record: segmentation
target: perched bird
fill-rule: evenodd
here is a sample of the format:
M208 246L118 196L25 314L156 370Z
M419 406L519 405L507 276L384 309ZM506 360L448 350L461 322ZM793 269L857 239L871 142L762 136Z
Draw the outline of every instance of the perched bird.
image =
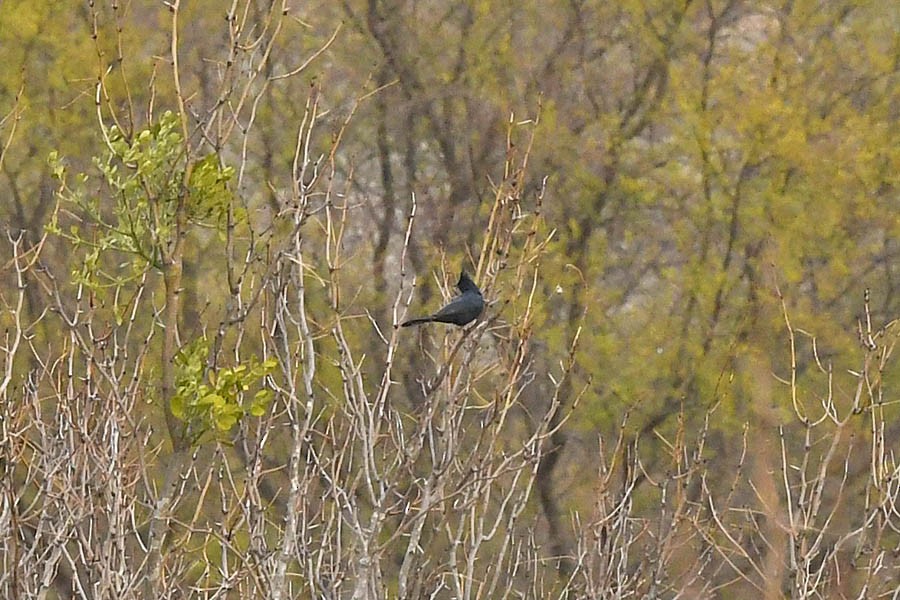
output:
M484 308L484 301L481 291L463 270L460 275L457 287L462 294L455 298L437 312L430 316L408 320L402 323L402 328L429 322L437 322L448 323L463 326L475 320L482 312Z

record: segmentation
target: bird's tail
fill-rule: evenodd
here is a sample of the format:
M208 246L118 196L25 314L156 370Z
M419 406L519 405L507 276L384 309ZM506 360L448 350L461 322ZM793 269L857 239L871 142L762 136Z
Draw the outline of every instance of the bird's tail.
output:
M429 317L425 317L408 320L402 323L400 327L407 327L415 325L419 325L425 323L432 322L434 319L430 315Z

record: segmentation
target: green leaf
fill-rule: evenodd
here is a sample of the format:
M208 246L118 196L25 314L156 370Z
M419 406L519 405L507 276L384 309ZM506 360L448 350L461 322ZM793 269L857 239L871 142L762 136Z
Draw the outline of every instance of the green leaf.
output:
M267 389L263 389L256 392L252 401L249 412L252 416L259 417L264 415L274 395L272 391Z
M215 418L215 425L218 430L222 432L227 432L238 422L238 415L230 412L219 412Z

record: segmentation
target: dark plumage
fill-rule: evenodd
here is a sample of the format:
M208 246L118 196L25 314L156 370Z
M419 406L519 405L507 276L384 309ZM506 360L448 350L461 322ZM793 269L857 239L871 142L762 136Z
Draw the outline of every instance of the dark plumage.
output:
M463 326L477 319L484 309L484 301L481 291L463 270L460 275L457 287L462 294L455 298L437 312L430 316L408 320L402 323L402 328L429 322L440 322Z

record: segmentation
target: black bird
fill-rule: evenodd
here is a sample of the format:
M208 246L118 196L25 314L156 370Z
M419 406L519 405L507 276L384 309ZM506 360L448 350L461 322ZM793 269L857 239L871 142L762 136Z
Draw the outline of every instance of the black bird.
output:
M437 312L430 316L408 320L402 323L402 328L429 322L438 322L454 324L458 326L463 326L475 320L482 312L484 308L484 301L481 291L463 270L460 275L457 287L462 293Z

